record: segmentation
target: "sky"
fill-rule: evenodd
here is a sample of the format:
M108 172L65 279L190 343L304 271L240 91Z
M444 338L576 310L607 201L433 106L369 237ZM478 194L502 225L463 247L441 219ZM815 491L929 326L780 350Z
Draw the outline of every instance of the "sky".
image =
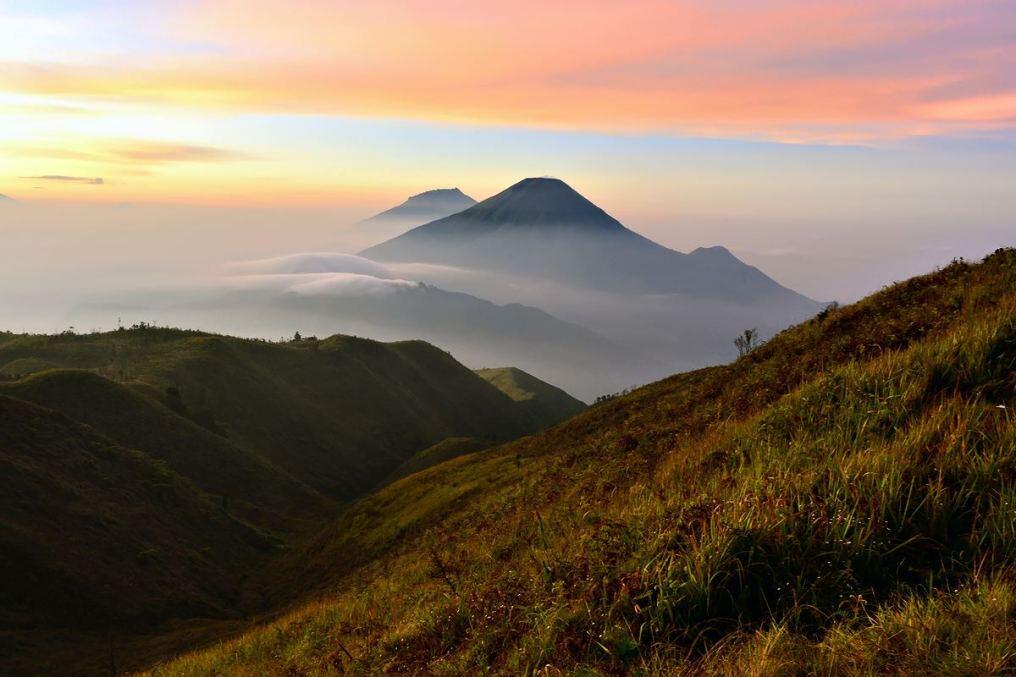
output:
M250 255L282 255L289 242L328 241L327 224L352 222L429 188L457 186L480 200L527 176L558 176L637 231L680 250L719 243L813 298L847 300L960 255L975 256L1016 240L1016 4L1009 0L681 0L460 2L455 0L279 1L255 0L38 1L0 0L0 194L67 214L86 208L173 206L131 232L138 246L166 240L165 228L186 235L203 218L227 244L253 209L285 227ZM170 217L187 212L187 225Z

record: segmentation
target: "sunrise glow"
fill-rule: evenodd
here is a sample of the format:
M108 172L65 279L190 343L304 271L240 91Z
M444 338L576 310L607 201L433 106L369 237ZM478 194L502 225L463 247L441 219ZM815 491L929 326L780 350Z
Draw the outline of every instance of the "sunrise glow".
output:
M1016 8L1004 2L687 2L460 3L456 2L302 2L290 7L263 1L218 0L209 2L55 3L0 3L0 170L4 191L23 199L193 201L232 204L363 201L426 182L424 176L455 174L455 156L470 144L459 138L420 158L432 138L456 130L487 129L488 139L527 130L554 135L696 138L825 146L848 144L882 147L928 137L968 139L987 134L1008 136L1016 122L1016 74L1012 45ZM371 125L395 127L412 162L359 143ZM460 179L495 184L502 176L479 169Z

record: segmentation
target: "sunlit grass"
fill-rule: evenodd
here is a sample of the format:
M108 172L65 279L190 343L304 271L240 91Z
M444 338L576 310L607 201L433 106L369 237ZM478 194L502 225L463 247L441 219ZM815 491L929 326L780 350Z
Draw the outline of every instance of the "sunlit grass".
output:
M1016 252L1000 252L979 267L960 263L789 330L732 365L680 375L603 404L549 432L437 466L392 485L356 505L300 559L303 575L321 577L319 600L235 640L156 667L155 674L324 674L348 672L589 674L683 672L689 674L993 674L1016 669L1016 592L1011 574L1016 564Z

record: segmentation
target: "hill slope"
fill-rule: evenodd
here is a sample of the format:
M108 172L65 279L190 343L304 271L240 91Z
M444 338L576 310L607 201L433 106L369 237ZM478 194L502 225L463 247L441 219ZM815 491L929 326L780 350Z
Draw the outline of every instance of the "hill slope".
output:
M14 336L0 337L0 364L31 358L64 367L93 370L114 380L145 384L163 401L219 437L270 462L298 480L333 498L346 499L360 495L413 453L451 436L486 436L502 441L537 430L529 412L440 350L420 341L386 344L344 336L280 344L174 330L143 328L92 335ZM62 387L50 387L41 395L41 382L33 381L15 388L45 404L67 407L78 403L70 415L80 415L120 440L119 423L130 423L123 415L118 421L102 421L85 405L91 396L78 388L96 388L101 382L64 374ZM107 387L97 400L113 395L137 405L120 390ZM144 440L131 436L127 442L144 446ZM108 407L109 416L117 416L116 407Z
M457 188L448 189L434 189L411 196L406 201L395 207L384 211L361 222L365 224L396 220L412 220L419 224L424 223L456 213L477 204L476 200L470 197Z
M534 425L541 429L551 426L579 413L586 408L585 404L557 388L519 369L512 367L479 369L474 371L520 405L529 415ZM471 437L453 437L444 440L415 454L401 464L390 474L385 483L389 483L449 460L493 446L491 440Z
M458 437L454 438L448 438L424 450L418 452L398 466L385 481L385 485L439 464L461 456L479 451L494 446L490 441L477 438Z
M486 434L503 442L559 420L554 412L521 405L435 347L418 341L388 344L342 336L277 344L146 326L108 333L49 336L0 334L0 361L16 371L0 374L0 609L0 672L52 672L58 660L61 674L105 671L115 655L123 669L184 642L211 635L251 614L266 612L271 591L258 587L256 573L272 568L294 545L337 514L336 502L362 495L418 451L452 436Z
M527 673L581 670L599 673L692 671L725 674L920 672L998 673L1014 667L1016 640L1012 503L1016 470L1016 251L1000 251L979 265L959 263L792 328L733 364L681 374L598 406L545 433L460 458L403 479L364 499L292 561L329 585L324 598L240 639L167 663L157 674L342 671Z
M401 204L354 224L352 233L346 233L347 237L352 234L363 245L381 242L399 235L416 226L451 215L475 205L477 201L455 188L430 190L410 197Z
M744 264L720 246L686 254L665 248L632 231L558 179L532 178L523 180L496 195L462 211L418 227L398 237L365 250L362 256L381 261L413 261L465 267L561 281L579 287L618 292L653 293L681 293L744 301L769 297L806 299L781 286L754 267Z
M537 308L516 303L499 305L465 293L451 292L426 284L400 284L376 293L359 293L344 288L341 280L332 291L327 288L329 280L321 280L318 287L300 285L274 295L238 294L223 299L217 307L230 309L232 318L240 311L259 323L267 314L285 326L322 334L339 329L342 333L375 337L384 340L422 339L451 351L457 359L469 365L512 364L552 381L581 397L590 398L621 385L646 381L661 372L661 364L649 361L637 351L611 341L579 325L559 319Z
M475 372L521 405L531 410L541 427L546 427L575 415L585 408L584 404L559 388L547 383L516 367L477 369Z
M0 670L16 671L18 653L10 649L11 634L41 627L84 627L121 630L173 615L228 616L238 594L237 573L274 545L271 539L229 514L219 503L160 462L122 446L59 413L0 394L0 476L4 477L0 500L0 639L6 640Z
M173 406L175 399L157 392L154 398L86 370L50 370L9 383L0 383L0 393L59 411L78 422L87 424L124 447L144 452L151 459L164 462L169 468L216 498L222 497L233 512L266 527L292 530L309 518L326 514L330 509L327 501L260 456L238 446L187 418L185 410L176 412L155 398L161 395Z

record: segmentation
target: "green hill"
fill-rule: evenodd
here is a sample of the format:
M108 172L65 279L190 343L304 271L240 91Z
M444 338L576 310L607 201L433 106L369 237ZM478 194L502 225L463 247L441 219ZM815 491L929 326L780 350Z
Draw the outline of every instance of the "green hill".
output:
M491 447L492 443L488 440L464 437L447 438L428 448L417 453L402 463L390 474L385 483L390 483L457 457L479 451Z
M325 594L256 631L157 667L158 675L375 673L706 674L996 674L1016 669L1016 512L1016 252L1001 250L977 266L961 262L929 275L893 286L857 304L821 313L731 364L677 375L597 406L543 433L450 461L398 481L361 500L290 560L305 578L329 579Z
M77 421L88 425L125 447L142 451L152 459L162 461L172 470L191 481L202 490L218 497L235 513L265 526L274 528L299 527L305 519L323 515L330 511L330 502L295 480L257 454L245 450L189 420L158 401L89 371L79 370L51 370L9 383L0 383L0 393L38 404L59 411Z
M564 391L541 380L516 367L478 369L474 372L513 400L528 417L534 429L542 429L560 422L584 410L587 406ZM400 464L388 477L385 482L389 483L456 457L485 449L495 444L488 439L468 437L450 437L417 453Z
M0 671L81 673L108 672L111 659L129 669L197 640L217 635L245 617L270 611L285 598L260 582L275 570L286 571L294 548L339 514L339 503L362 495L416 453L450 437L483 434L502 442L534 431L553 416L524 407L438 349L418 341L388 344L342 336L278 344L145 326L108 333L48 336L0 334L0 363L16 366L0 382L0 593Z
M547 427L577 414L585 408L585 404L562 390L543 381L520 369L513 367L475 369L476 373L527 409L540 427Z
M383 343L343 336L278 344L162 328L142 327L131 330L85 335L62 334L58 336L0 335L0 364L29 359L65 368L86 369L159 398L162 404L228 441L272 463L296 479L336 500L358 497L413 454L451 436L473 436L505 441L534 431L554 418L542 412L538 423L529 407L521 406L455 361L449 354L422 342ZM91 399L68 389L59 406ZM47 392L54 397L62 388L49 388ZM114 432L110 426L98 425L108 433Z
M58 653L56 646L40 647L28 636L39 629L83 628L110 633L132 631L168 616L229 617L240 593L238 573L276 545L273 539L231 515L214 499L168 468L166 464L123 446L62 414L0 394L0 476L4 479L0 500L0 635L4 648L0 672L17 673L37 668L39 657Z
M4 365L0 366L0 375L7 377L17 377L41 371L57 368L56 364L32 357L26 357L13 360Z

